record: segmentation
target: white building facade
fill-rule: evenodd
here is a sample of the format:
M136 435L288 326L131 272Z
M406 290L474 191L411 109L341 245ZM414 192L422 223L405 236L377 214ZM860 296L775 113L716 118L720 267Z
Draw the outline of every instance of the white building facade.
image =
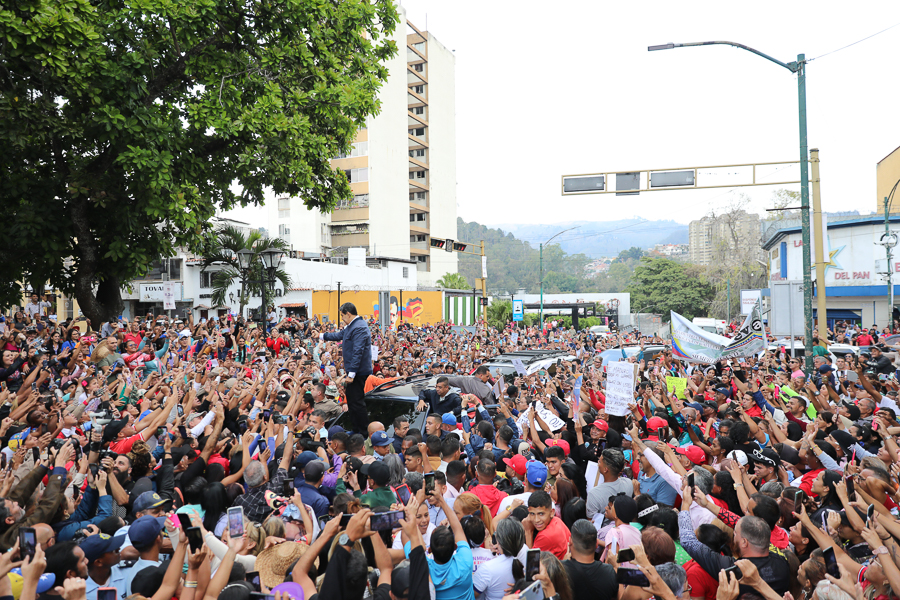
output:
M415 261L421 283L429 285L446 273L457 273L457 255L429 247L431 236L456 240L455 56L432 36L407 22L405 10L399 5L400 21L393 35L400 52L386 63L390 75L379 92L381 112L368 120L366 128L360 130L349 155L337 157L332 161L333 167L346 171L353 193L353 199L342 203L330 214L307 209L299 199L273 197L266 202L269 231L286 241L293 250L309 256L346 256L349 248L363 248L368 256L390 257Z

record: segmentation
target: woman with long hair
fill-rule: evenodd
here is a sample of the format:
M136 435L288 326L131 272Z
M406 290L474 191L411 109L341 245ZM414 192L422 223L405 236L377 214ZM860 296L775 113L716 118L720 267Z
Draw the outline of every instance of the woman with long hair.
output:
M817 475L812 484L811 490L820 499L818 507L810 517L814 523L818 522L824 512L828 510L839 512L844 508L837 493L836 484L842 480L841 474L832 471L824 470Z
M209 531L213 532L217 538L221 538L227 523L227 508L232 505L232 501L230 500L225 486L220 482L213 482L208 484L201 499L200 504L204 511L203 525Z
M388 466L390 473L390 479L388 485L393 488L399 486L403 483L403 479L405 472L403 462L398 454L387 454L382 461L384 465Z
M734 480L731 474L727 471L722 470L716 473L713 479L713 487L710 496L715 504L721 508L724 508L738 515L743 515L738 497L734 487Z
M550 487L550 495L555 505L556 517L562 517L562 509L571 499L579 497L578 490L574 483L565 479L557 478L553 486Z
M543 551L541 554L541 565L539 573L534 576L534 579L541 582L545 598L549 598L555 595L561 600L573 600L573 592L567 572L564 566L555 555L549 552Z
M516 558L525 546L525 532L521 522L514 518L508 518L500 521L493 537L492 549L497 557L481 565L479 569L473 574L473 584L477 596L483 600L501 600L504 596L508 584L522 578L524 574L521 563Z
M490 509L482 503L478 496L470 492L463 492L455 499L453 509L461 523L464 517L472 515L478 516L484 524L488 532L493 532L493 527Z

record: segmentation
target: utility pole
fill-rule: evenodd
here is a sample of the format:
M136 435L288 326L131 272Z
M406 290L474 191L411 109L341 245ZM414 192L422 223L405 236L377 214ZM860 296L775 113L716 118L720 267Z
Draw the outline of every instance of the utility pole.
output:
M339 280L337 283L337 295L338 293L337 300L337 311L338 315L337 318L340 319L341 296L341 283Z
M805 336L805 367L808 374L812 372L813 367L812 346L812 311L811 244L809 207L809 160L807 134L806 87L805 82L805 54L798 54L796 62L784 63L749 46L729 41L706 41L695 43L671 43L647 47L649 51L665 50L682 47L718 45L728 45L745 50L768 60L796 74L798 83L798 113L799 127L801 206L803 277Z
M727 314L728 324L732 323L731 322L731 295L730 276L727 280Z
M563 233L579 228L581 226L577 226L559 232L550 237L546 242L540 244L539 260L540 264L540 327L543 331L543 265L542 251L544 243L549 244L550 241Z
M826 263L824 259L824 243L827 232L824 222L821 203L818 148L810 150L812 170L813 214L813 218L816 235L814 252L815 252L816 285L817 295L818 335L820 342L827 342L827 309L825 275Z
M900 179L890 191L889 195L884 198L884 216L885 232L882 236L880 242L885 247L887 263L887 279L889 303L888 312L888 326L890 331L893 332L894 318L893 320L894 297L894 290L892 278L893 273L892 260L892 249L897 243L897 236L890 231L889 222L890 209L894 193L900 184Z
M483 320L486 324L487 318L487 304L485 303L487 298L486 281L486 260L484 240L481 240L482 274L481 282L482 292L482 297L486 300L483 300L482 311Z

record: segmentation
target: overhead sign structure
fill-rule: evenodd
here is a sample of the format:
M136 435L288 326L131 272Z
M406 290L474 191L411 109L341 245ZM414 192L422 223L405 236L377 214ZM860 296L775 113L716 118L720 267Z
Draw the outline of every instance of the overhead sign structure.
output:
M758 177L765 177L765 181L758 181L757 167L771 167L773 173L784 169L784 165L800 165L799 161L783 161L779 162L752 163L729 165L718 165L669 169L654 169L566 175L562 176L562 195L599 194L636 195L642 192L657 191L669 189L703 189L745 187L750 186L797 184L800 180L780 181L769 181L769 169L763 169ZM750 181L739 180L721 184L724 176L743 176ZM734 172L743 168L748 169L746 175ZM615 189L609 189L607 182L615 181ZM699 175L704 175L704 183L699 182Z
M514 299L512 303L513 319L514 322L518 322L523 321L524 311L524 301L521 299Z

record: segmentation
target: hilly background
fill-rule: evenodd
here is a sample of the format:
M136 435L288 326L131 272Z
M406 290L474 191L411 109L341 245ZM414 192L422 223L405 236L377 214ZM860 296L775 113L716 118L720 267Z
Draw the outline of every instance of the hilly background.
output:
M646 250L655 245L665 243L688 244L688 226L668 220L655 221L638 219L628 219L616 221L571 221L548 224L524 225L512 223L501 224L496 227L503 231L512 234L518 239L527 242L536 249L540 244L559 232L577 226L576 230L564 233L554 240L568 254L585 254L590 258L615 257L622 251L635 246Z
M511 294L521 287L534 294L540 289L540 263L539 244L560 231L577 226L576 230L561 235L545 248L543 254L544 286L545 292L612 292L623 291L630 281L632 271L644 251L659 243L687 243L688 227L671 221L651 221L636 219L605 222L577 221L544 225L521 225L511 224L500 227L490 227L474 222L467 222L459 218L457 226L458 239L474 244L484 240L488 267L488 291L492 294ZM464 276L469 287L474 285L481 272L480 257L468 254L459 254L459 273ZM615 258L607 274L592 278L586 276L585 268L592 260L601 257Z

